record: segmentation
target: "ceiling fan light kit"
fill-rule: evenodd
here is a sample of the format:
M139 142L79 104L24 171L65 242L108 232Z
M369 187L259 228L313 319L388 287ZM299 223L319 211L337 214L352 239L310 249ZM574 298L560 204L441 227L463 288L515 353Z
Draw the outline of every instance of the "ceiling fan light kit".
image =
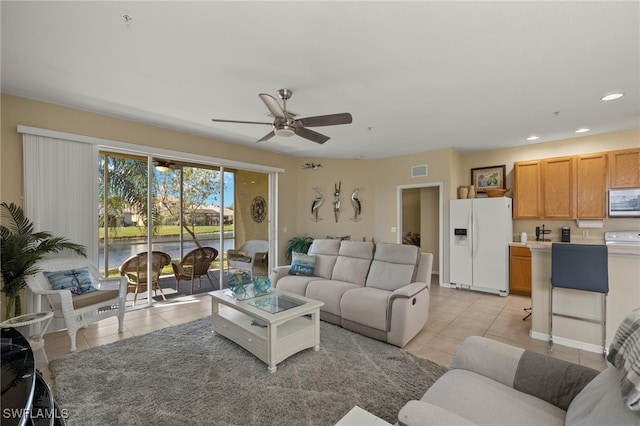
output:
M273 123L219 119L210 119L215 122L222 122L242 124L254 124L271 125L273 129L271 132L261 138L256 142L262 142L270 139L274 136L290 137L296 135L319 144L323 143L330 139L329 137L309 129L307 127L316 127L347 124L352 123L352 116L348 113L342 113L310 117L299 119L294 119L295 115L286 110L286 101L292 96L293 92L287 88L276 91L282 101L282 105L271 95L263 93L259 94L260 99L262 100L274 119Z

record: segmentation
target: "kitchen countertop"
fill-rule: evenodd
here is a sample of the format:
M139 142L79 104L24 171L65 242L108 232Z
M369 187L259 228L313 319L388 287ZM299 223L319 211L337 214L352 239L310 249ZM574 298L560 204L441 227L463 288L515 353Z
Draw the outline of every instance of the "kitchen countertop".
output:
M612 245L607 245L609 254L634 255L640 256L640 246ZM553 243L559 243L559 241L528 241L527 243L513 242L509 245L518 246L526 246L533 250L545 251L550 250ZM605 244L604 240L586 239L574 239L569 244L598 244L603 245Z

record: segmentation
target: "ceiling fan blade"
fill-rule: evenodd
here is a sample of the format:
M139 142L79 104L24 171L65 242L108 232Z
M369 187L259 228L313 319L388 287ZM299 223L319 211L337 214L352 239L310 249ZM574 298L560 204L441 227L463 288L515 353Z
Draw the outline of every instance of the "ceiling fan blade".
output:
M272 95L264 94L259 94L259 96L265 104L273 116L277 118L287 118L284 111L278 102Z
M268 122L264 122L244 121L232 120L220 119L211 119L211 121L216 122L234 123L245 124L260 124L273 125L273 123Z
M317 143L322 144L329 140L331 138L329 137L309 129L303 128L298 128L295 133L299 136Z
M340 113L334 114L320 116L316 116L298 119L297 121L301 123L305 127L315 127L335 125L348 124L352 123L352 117L350 113Z
M257 143L269 140L270 139L275 136L275 131L272 131L266 135L259 140L258 139Z

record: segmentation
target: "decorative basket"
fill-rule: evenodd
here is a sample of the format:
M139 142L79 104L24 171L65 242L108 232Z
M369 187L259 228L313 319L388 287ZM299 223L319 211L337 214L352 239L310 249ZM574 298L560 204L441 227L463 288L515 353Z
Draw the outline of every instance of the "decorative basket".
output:
M510 189L508 188L506 189L486 189L485 192L487 196L492 198L495 197L503 197Z

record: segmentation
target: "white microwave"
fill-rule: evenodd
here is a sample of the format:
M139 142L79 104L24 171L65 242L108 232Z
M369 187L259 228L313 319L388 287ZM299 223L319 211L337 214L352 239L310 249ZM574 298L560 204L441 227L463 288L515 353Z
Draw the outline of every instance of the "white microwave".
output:
M609 217L640 217L640 189L621 189L617 190L609 190Z

